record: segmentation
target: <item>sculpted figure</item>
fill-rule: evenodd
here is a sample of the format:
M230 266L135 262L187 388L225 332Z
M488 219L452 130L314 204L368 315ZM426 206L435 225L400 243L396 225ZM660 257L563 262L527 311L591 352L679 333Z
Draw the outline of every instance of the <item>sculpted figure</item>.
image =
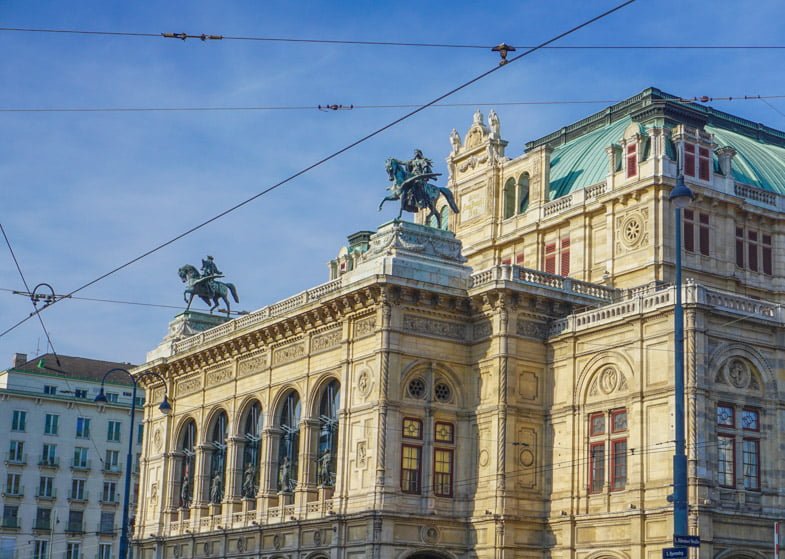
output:
M488 115L491 132L491 138L497 140L501 138L500 131L500 123L499 118L496 112L492 108Z
M210 499L212 503L220 503L222 499L223 495L222 486L222 481L220 473L217 473L213 478L211 484L210 495Z
M452 148L452 153L457 153L461 146L461 140L457 131L454 127L450 134L450 141Z

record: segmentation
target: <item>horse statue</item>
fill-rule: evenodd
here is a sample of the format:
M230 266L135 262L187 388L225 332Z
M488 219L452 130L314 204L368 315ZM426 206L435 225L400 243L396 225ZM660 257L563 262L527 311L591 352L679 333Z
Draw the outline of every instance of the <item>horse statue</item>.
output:
M184 300L187 304L186 311L189 310L194 297L198 295L207 305L213 304L210 308L211 314L219 305L219 301L222 299L226 306L227 316L230 311L230 306L228 295L230 292L235 302L239 303L239 298L234 284L226 282L217 281L214 277L222 277L221 275L211 274L202 275L194 266L187 264L179 268L178 274L182 282L186 284L184 292Z
M389 179L392 183L388 188L391 194L383 199L379 206L379 212L386 201L400 200L401 206L397 219L401 218L403 211L415 213L424 209L430 210L429 217L434 215L438 227L441 228L441 216L436 209L436 202L440 195L444 196L451 210L457 214L459 211L451 191L447 188L441 187L428 182L441 174L433 173L431 160L423 157L421 150L415 150L415 156L412 160L406 161L390 158L386 162L386 168Z

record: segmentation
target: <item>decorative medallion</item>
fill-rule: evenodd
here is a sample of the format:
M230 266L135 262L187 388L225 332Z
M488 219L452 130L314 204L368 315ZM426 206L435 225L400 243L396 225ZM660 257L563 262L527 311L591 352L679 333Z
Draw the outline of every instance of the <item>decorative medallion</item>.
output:
M730 383L737 388L746 388L750 385L751 374L746 364L741 359L732 359L727 366L727 376Z
M369 371L367 369L363 369L359 374L357 380L357 387L359 392L364 398L368 396L370 392L371 388L371 380Z
M484 449L480 451L479 456L479 461L480 465L484 467L488 465L489 461L489 454L487 450Z
M600 374L598 380L598 388L605 394L610 394L616 390L618 383L618 373L614 367L606 367Z
M321 545L322 541L322 536L321 531L318 530L313 532L313 543L318 546Z
M624 216L619 216L616 220L616 226L617 248L620 253L623 249L632 250L648 245L648 209L645 208L641 210L629 213Z
M426 528L425 526L421 528L421 537L423 542L432 544L437 542L439 538L439 532L437 528L431 526Z
M153 434L153 442L156 452L160 452L163 444L163 440L162 433L160 427L157 427Z
M529 449L524 449L520 454L519 459L522 466L529 467L534 463L534 454Z

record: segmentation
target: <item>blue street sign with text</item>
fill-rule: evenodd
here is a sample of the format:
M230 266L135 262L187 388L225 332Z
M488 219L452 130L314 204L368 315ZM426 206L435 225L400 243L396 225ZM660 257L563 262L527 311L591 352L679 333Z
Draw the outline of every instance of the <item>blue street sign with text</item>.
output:
M688 548L664 548L662 551L662 555L663 559L686 559L688 556Z
M700 547L700 536L690 535L684 536L674 535L673 542L674 546Z

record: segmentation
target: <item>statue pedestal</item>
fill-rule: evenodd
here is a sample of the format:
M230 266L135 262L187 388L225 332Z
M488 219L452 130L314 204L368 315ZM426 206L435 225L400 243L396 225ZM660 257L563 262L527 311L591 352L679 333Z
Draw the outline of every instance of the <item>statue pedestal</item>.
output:
M194 311L186 311L175 316L173 320L169 323L167 334L157 348L147 353L146 360L148 362L161 358L170 357L173 353L172 348L174 343L229 321L229 317Z

